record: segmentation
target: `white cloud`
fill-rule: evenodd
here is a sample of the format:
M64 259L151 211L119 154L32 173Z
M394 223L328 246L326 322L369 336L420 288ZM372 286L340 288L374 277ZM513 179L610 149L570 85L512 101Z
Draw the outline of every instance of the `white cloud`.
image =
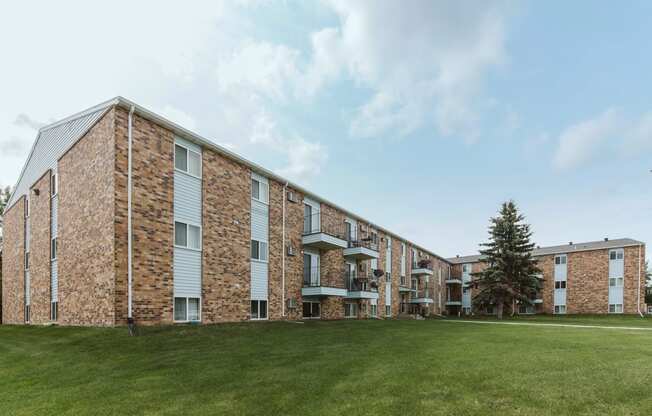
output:
M615 156L623 158L637 155L643 150L652 148L652 112L636 117L626 117L621 110L611 108L592 118L581 121L566 128L560 135L558 140L559 144L553 159L553 166L560 171L573 169L597 160Z
M505 21L510 10L504 2L411 1L407 2L347 1L331 0L326 2L342 21L339 27L324 29L312 35L313 55L304 80L306 94L314 93L329 83L345 75L361 85L374 91L372 99L357 110L351 126L351 133L356 136L374 136L384 133L407 134L422 126L434 125L442 135L474 135L478 118L474 101L480 93L483 80L488 70L503 63L505 59Z

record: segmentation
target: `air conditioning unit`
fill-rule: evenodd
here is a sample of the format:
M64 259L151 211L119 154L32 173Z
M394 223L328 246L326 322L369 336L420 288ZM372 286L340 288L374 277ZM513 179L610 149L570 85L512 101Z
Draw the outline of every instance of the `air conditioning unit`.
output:
M288 309L296 309L297 307L297 302L296 298L291 298L287 300L287 305Z
M298 200L296 193L292 191L288 191L287 193L287 197L288 201L296 203Z
M290 256L295 256L296 254L295 248L290 244L288 244L287 247L287 255Z

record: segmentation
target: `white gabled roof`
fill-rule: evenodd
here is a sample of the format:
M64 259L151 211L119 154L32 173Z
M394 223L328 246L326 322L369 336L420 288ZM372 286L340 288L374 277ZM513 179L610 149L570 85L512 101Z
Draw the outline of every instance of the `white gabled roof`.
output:
M38 133L27 160L22 170L15 188L7 204L7 209L14 205L21 196L27 195L31 186L49 169L56 169L58 159L66 153L102 116L117 101L114 99L52 124L42 127Z

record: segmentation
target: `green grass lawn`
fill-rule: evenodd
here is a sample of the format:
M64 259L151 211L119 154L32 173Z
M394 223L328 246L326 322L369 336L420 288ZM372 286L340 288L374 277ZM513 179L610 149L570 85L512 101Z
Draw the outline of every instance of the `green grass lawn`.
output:
M288 323L258 323L209 326L144 328L140 337L130 338L124 328L110 329L0 326L0 415L117 415L140 414L185 415L189 414L314 415L390 414L395 415L598 415L629 415L652 414L652 331L644 331L466 324L436 320L419 321L363 321ZM648 320L632 318L587 318L593 324L650 325ZM554 318L556 322L587 323L576 317ZM527 318L533 321L547 322L546 318Z

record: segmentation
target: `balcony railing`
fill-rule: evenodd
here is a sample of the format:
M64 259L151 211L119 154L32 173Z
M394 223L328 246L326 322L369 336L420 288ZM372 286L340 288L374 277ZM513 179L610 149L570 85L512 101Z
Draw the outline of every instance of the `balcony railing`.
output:
M351 231L347 234L345 239L347 240L348 246L350 248L363 247L371 250L378 251L379 247L377 234L372 233L359 230L356 232Z
M316 287L321 285L321 281L320 270L316 265L312 267L304 267L303 276L303 287Z
M341 222L336 219L321 212L316 212L309 215L304 215L303 236L320 233L324 233L338 238L345 241L347 236L345 223Z
M344 277L345 287L350 291L369 291L376 292L378 289L378 279L371 273L367 273L363 272L359 273L355 272L348 272L348 271L344 273Z

